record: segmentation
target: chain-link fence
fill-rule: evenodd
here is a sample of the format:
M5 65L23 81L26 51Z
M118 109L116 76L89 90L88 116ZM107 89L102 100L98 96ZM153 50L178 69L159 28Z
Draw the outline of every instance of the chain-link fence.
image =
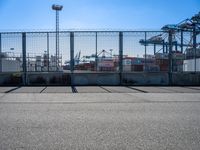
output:
M66 31L61 31L59 34L59 41L57 50L59 55L57 58L56 53L56 32L44 32L10 33L0 33L0 72L77 72L75 73L84 72L161 72L193 72L200 71L200 37L199 33L187 32L181 31L172 33L171 40L168 32L158 31L126 31L122 32L112 31L76 31L72 32Z

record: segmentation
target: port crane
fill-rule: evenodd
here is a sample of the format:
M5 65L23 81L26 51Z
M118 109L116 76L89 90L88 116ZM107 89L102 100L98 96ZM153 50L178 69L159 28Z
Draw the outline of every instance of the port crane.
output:
M100 51L101 52L96 55L99 57L101 55L102 58L106 58L106 54L108 57L112 57L112 51L114 50L110 49L110 52L107 52L107 51L103 49L104 50Z
M166 25L161 28L163 31L162 33L151 37L152 38L146 39L142 39L138 42L142 45L146 46L153 45L154 47L154 55L162 50L163 53L169 53L169 44L170 46L169 39L169 32L171 35L171 39L172 47L175 46L175 51L178 52L184 53L183 52L183 48L186 47L186 49L191 48L198 48L196 47L200 46L200 43L197 43L197 35L200 34L200 11L199 13L195 15L190 19L186 19L177 24L172 24ZM189 40L184 38L183 36L183 32L187 32L191 34ZM163 47L158 51L156 51L156 47L157 45ZM179 46L182 49L179 51L178 49Z

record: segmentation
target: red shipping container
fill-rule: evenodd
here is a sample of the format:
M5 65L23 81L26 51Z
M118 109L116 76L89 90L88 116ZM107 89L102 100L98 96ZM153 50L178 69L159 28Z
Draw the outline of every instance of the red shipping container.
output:
M160 65L160 71L164 71L162 72L168 71L168 65Z
M143 71L143 65L132 65L131 71L132 69L132 71L141 72Z

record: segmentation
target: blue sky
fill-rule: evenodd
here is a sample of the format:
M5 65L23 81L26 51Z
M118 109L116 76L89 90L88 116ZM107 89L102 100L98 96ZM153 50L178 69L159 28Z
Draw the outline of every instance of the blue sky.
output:
M188 18L200 11L200 0L0 0L0 30L14 30L29 29L27 30L36 29L54 29L55 25L55 13L51 9L51 5L55 3L58 4L62 4L64 7L63 11L60 14L60 28L65 29L160 29L163 25L177 23L184 19Z

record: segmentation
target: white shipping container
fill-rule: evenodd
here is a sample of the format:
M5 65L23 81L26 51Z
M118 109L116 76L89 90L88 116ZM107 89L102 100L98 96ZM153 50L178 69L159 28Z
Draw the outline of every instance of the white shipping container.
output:
M41 66L37 67L39 66L36 66L36 71L41 71Z
M51 71L56 71L57 69L57 67L52 67L52 66L48 69Z
M131 65L123 65L123 71L127 71L127 72L131 71Z
M20 66L20 62L16 60L12 60L2 59L2 72L18 72L22 70Z
M188 60L184 60L183 65L183 71L187 71L185 72L190 71L195 71L195 59L190 59ZM196 71L200 71L200 58L199 58L197 59L196 60Z
M27 71L35 71L35 61L28 61L28 64Z
M48 71L48 67L42 67L42 71L46 71L44 72Z
M56 62L57 59L56 56L51 56L51 60L52 62Z
M33 71L34 73L35 69L35 66L29 66L27 69L27 71Z
M42 62L38 61L36 61L36 66L40 66L41 67L42 66Z
M63 68L59 66L58 70L61 71L63 71Z
M51 61L50 66L56 66L56 62L52 62Z
M42 57L40 56L36 56L36 61L41 61Z
M124 59L123 61L123 65L131 65L132 60L130 59Z

